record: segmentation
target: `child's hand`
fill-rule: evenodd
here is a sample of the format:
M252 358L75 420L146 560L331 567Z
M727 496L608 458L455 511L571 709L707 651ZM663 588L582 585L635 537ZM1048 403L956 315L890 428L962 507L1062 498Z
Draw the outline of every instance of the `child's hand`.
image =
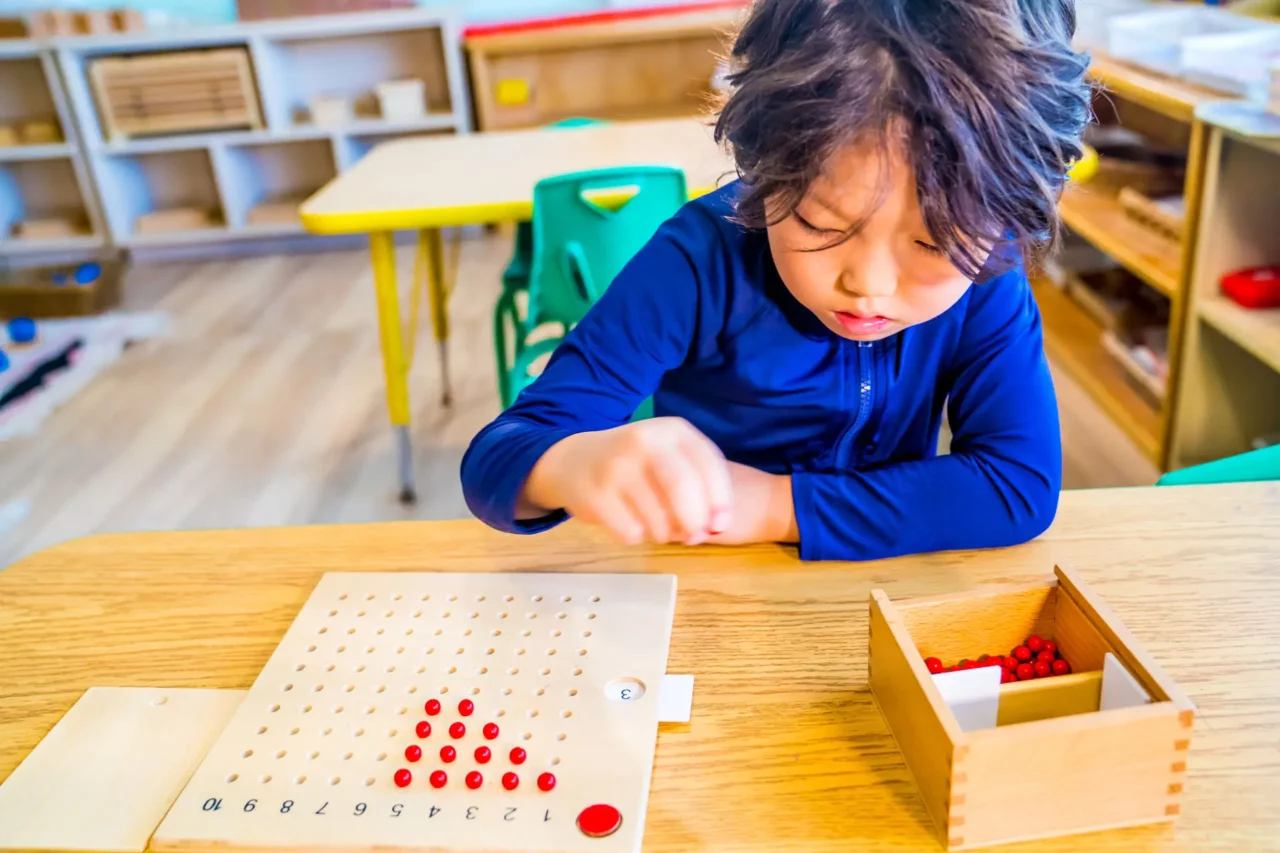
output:
M578 520L605 527L619 540L630 545L642 542L698 544L732 527L734 499L728 464L717 446L687 421L669 417L644 420L608 430L575 434L553 445L535 465L522 492L527 516L561 507Z

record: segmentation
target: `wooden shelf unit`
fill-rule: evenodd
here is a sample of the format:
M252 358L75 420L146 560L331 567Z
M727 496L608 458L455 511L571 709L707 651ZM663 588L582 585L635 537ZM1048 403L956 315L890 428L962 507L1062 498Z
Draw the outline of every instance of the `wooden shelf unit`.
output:
M1139 225L1126 212L1114 194L1084 186L1072 187L1063 197L1060 208L1065 223L1071 230L1120 263L1148 284L1172 299L1177 294L1181 270L1180 245L1149 228Z

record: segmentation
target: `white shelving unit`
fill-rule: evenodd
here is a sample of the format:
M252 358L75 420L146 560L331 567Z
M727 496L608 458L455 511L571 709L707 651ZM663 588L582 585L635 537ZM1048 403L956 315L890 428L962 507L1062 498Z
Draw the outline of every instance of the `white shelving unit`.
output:
M35 144L0 144L0 263L33 255L64 256L99 250L106 244L106 233L78 141L75 122L66 102L52 55L34 40L0 41L0 125L16 128L29 121L50 122L57 127L61 141ZM18 238L14 229L22 221L60 216L73 222L78 233L46 238Z
M378 142L411 135L470 132L470 107L460 50L460 21L452 7L442 6L400 11L331 15L144 33L55 39L47 43L48 55L57 64L79 135L83 160L103 202L104 226L111 243L125 248L299 235L305 233L299 223L277 215L271 222L259 222L251 212L262 205L299 201L354 164ZM199 48L246 47L266 126L260 130L232 130L108 140L90 84L89 68L97 58ZM388 120L379 115L373 92L377 82L407 77L426 81L426 113L410 120ZM136 227L141 215L187 205L210 212L212 226L186 230L143 232ZM356 111L351 121L335 126L312 124L307 108L310 97L322 94L354 98Z

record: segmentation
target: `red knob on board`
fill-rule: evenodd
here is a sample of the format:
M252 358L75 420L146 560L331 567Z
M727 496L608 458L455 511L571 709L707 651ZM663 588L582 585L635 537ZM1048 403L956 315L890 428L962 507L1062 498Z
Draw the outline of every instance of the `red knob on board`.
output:
M1029 648L1024 645L1016 646L1012 651L1012 655L1018 662L1023 663L1031 661L1033 657L1033 654Z
M1033 665L1029 663L1022 663L1017 666L1016 673L1018 680L1031 680L1035 678L1035 673Z
M622 821L621 813L611 805L597 804L584 809L577 818L577 825L584 835L594 838L602 838L611 835L620 828Z
M1033 653L1037 654L1044 649L1045 640L1037 635L1030 635L1025 642L1026 647Z
M944 671L945 668L939 658L933 657L925 658L925 664L928 670L932 674L936 674Z
M544 772L537 778L537 787L544 792L548 792L554 789L556 783L556 779L554 775L548 772Z
M1047 649L1044 649L1039 652L1036 657L1036 661L1044 661L1052 664L1055 658L1055 654Z
M1034 670L1036 678L1042 678L1052 676L1052 668L1049 662L1042 660L1038 660L1034 665Z
M459 739L465 736L466 728L462 722L455 722L450 726L449 731L450 736L455 739Z
M490 722L483 727L482 732L484 738L490 740L496 739L499 734L499 728L496 723Z
M479 746L474 752L475 761L480 764L484 764L489 762L492 754L490 748L486 746Z
M515 790L519 784L519 778L517 774L513 772L508 772L503 775L501 782L502 781L503 788L509 791Z
M443 762L448 763L452 763L456 758L456 749L450 745L446 745L440 749L440 757Z
M519 765L523 764L527 757L526 750L520 747L515 747L510 751L509 758L512 764Z
M427 721L423 720L418 723L416 727L416 733L419 738L425 738L429 737L432 731L431 724Z
M441 710L441 704L438 699L430 699L425 704L425 711L427 715L432 716L438 715Z
M462 699L458 706L458 711L461 716L470 716L474 711L474 703L469 699Z
M406 747L405 754L406 759L411 762L416 762L420 760L422 756L422 752L421 747L415 744L413 744Z
M1058 650L1055 642L1051 640L1044 640L1044 651L1056 654Z
M394 775L394 781L397 786L402 788L408 786L412 780L412 774L408 769L400 768Z
M443 788L447 783L448 777L444 770L436 770L430 775L429 780L432 787L438 789Z
M1054 675L1058 676L1070 674L1071 670L1070 664L1066 660L1060 659L1053 662L1052 667L1052 671Z
M480 788L483 783L483 777L481 773L477 771L471 771L465 778L465 783L468 788L474 790Z

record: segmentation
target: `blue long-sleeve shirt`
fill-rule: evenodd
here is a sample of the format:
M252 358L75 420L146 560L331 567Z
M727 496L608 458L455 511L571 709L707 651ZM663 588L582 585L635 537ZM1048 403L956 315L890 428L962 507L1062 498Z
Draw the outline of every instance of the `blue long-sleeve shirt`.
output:
M462 486L469 507L478 518L501 531L535 534L566 519L562 510L534 520L516 519L517 500L533 465L550 446L570 434L619 426L652 394L655 415L681 415L716 443L728 459L770 472L791 475L801 559L861 560L932 551L1005 546L1032 539L1046 529L1055 516L1061 481L1061 443L1055 395L1045 356L1039 312L1022 266L973 287L946 313L877 342L853 342L833 334L791 295L777 274L764 233L744 228L728 219L739 184L735 183L689 203L659 229L556 350L541 376L512 405L474 438L461 464ZM944 406L953 435L950 455L935 454Z

